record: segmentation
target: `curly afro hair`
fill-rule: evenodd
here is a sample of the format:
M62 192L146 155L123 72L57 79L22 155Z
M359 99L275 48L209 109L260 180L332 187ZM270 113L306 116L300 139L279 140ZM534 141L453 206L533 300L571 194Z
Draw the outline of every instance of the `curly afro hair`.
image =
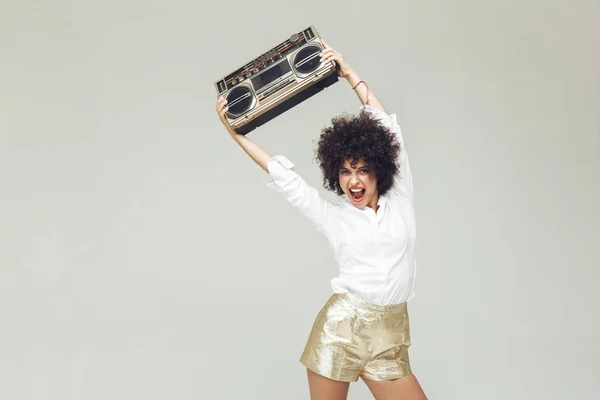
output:
M377 179L377 189L379 194L383 195L391 188L394 176L398 171L399 167L397 163L398 155L401 149L394 133L380 123L367 112L363 111L355 116L343 114L332 119L332 125L324 128L321 133L315 157L323 174L323 184L326 189L333 191L339 195L344 193L339 183L339 170L347 159L353 164L362 159L372 168Z

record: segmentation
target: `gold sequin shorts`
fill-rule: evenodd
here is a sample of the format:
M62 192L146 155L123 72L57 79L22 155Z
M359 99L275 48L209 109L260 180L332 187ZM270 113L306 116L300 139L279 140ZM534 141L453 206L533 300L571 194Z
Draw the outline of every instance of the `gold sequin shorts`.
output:
M408 352L410 344L410 334L409 321L406 303L388 306L381 306L369 303L349 293L333 294L317 316L305 348L300 360L303 365L322 376L338 381L351 382L357 381L359 377L380 381L400 378L411 373Z

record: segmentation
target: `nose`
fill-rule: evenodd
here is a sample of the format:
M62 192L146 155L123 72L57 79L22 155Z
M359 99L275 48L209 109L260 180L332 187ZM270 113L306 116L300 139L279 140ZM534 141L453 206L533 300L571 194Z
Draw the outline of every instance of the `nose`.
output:
M357 185L359 182L359 180L357 176L356 175L352 175L350 180L350 184L353 185Z

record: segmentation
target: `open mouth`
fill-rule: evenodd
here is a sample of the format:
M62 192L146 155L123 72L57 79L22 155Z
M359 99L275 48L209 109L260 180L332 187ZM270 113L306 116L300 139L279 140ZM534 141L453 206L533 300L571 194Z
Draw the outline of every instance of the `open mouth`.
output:
M350 189L350 193L351 195L350 197L354 202L359 203L364 199L365 191L367 190L363 189Z

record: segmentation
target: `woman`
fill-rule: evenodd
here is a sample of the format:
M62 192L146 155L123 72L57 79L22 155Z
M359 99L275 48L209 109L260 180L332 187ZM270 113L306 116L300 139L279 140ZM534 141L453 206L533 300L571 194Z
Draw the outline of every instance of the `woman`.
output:
M324 234L332 247L339 266L339 275L332 280L333 294L317 316L301 359L307 370L311 400L344 400L347 396L349 384L361 377L377 400L422 400L426 397L410 367L408 352L410 337L407 303L414 295L415 262L415 223L413 203L413 187L408 159L404 150L401 131L394 115L389 116L383 106L338 52L323 43L322 62L336 61L339 76L347 80L362 103L359 115L335 117L331 126L324 129L318 144L317 157L323 174L324 186L340 195L342 200L339 204L326 201L293 170L294 165L284 156L273 157L245 136L237 134L229 125L226 118L227 101L220 97L217 102L217 112L232 137L253 160L271 176L270 186L277 190Z

